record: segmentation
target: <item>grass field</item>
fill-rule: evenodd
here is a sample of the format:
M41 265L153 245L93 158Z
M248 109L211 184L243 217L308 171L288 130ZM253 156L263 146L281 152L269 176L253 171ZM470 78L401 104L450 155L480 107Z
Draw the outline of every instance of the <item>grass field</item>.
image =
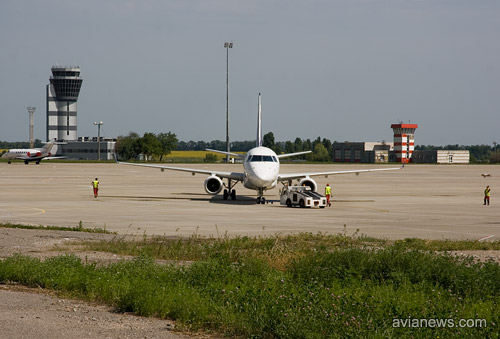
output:
M112 241L89 242L82 244L88 250L134 255L137 259L108 265L89 264L73 256L60 256L45 261L17 255L0 262L0 283L15 283L54 290L65 295L113 305L118 311L176 320L181 328L193 330L202 329L227 335L258 338L426 338L473 337L492 338L498 335L500 315L500 266L494 262L477 263L470 258L455 257L439 250L446 248L476 248L469 243L439 241L429 242L409 239L395 242L343 234L331 235L303 233L298 235L265 237L205 238L194 236L186 238L146 237L139 241L126 241L117 235ZM441 326L429 326L429 320L446 322ZM488 249L500 249L499 241L490 243ZM156 259L172 260L172 264L159 264ZM461 326L460 319L468 320L471 326Z

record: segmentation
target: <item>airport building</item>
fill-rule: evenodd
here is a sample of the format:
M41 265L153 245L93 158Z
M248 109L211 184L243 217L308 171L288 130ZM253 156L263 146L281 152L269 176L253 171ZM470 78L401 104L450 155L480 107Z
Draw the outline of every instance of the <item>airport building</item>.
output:
M413 152L412 161L414 163L427 163L450 164L468 164L470 161L470 151L466 150L416 150Z
M97 160L99 159L105 161L114 159L113 153L115 152L116 139L101 138L99 143L97 137L90 138L88 137L81 137L76 141L72 141L59 145L58 155L60 154L67 157L70 160ZM99 146L100 148L100 154L99 151Z
M49 80L50 82L46 88L47 121L46 129L47 141L77 141L77 102L83 80L80 77L80 67L61 67L55 66L51 68L52 74Z
M390 153L392 153L394 147L393 143L381 142L334 142L332 146L333 148L333 161L336 162L359 163L385 163L389 162Z

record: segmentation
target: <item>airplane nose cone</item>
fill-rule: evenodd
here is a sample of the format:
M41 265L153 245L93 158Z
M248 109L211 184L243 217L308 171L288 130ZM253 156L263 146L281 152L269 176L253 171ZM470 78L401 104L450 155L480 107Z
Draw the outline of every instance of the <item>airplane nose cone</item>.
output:
M273 183L276 178L276 174L274 169L272 168L268 168L262 167L264 168L256 168L254 169L254 173L256 178L260 183L261 186L267 186Z

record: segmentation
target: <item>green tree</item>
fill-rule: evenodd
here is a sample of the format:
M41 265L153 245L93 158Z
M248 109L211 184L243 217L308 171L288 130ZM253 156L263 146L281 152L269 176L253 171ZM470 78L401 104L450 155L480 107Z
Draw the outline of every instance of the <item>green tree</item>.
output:
M318 162L327 162L331 160L330 156L327 149L323 145L322 143L316 143L316 144L312 153L308 154L308 160L310 160Z
M178 140L176 136L176 134L172 133L170 131L167 133L160 133L156 136L160 144L160 149L159 160L161 161L163 160L163 156L166 155L170 154L172 150L174 150L177 146Z
M297 137L294 142L295 153L296 152L300 152L304 150L303 146L303 142L301 138Z
M491 152L489 160L490 163L495 164L500 163L500 153L496 152Z
M275 146L275 140L273 132L269 132L263 136L263 146L266 147L270 148L274 150Z
M134 132L129 132L129 136L118 136L115 147L115 152L122 158L127 160L135 158L140 152L138 152L139 147L138 143L140 138L138 134Z
M156 135L153 133L148 132L144 134L139 143L140 145L140 153L142 153L145 157L146 161L147 161L149 157L155 155L159 155L161 152L162 145Z

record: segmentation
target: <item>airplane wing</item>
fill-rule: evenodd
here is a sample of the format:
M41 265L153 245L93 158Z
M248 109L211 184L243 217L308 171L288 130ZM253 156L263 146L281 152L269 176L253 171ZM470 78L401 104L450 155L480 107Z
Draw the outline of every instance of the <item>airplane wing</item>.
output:
M153 164L141 164L137 163L121 162L117 161L118 164L137 166L155 168L163 170L169 170L189 172L193 174L197 173L202 174L217 176L221 178L225 178L239 181L243 181L245 177L245 173L229 172L217 171L209 170L195 169L175 167L161 165Z
M278 181L282 182L283 181L298 179L315 176L323 176L334 175L354 173L357 174L364 172L386 171L393 170L398 170L404 167L398 167L396 168L385 168L371 169L357 170L337 171L315 172L304 173L300 173L280 174L278 177Z
M43 160L50 160L61 159L65 159L68 157L66 156L46 156L48 157L44 157Z

